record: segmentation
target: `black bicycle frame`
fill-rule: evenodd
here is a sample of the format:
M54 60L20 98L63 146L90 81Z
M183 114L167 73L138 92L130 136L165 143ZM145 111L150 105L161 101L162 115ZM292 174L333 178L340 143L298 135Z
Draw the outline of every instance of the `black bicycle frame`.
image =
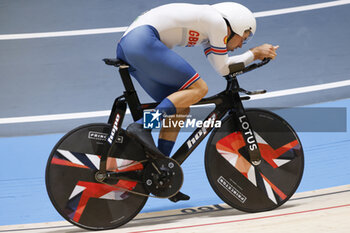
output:
M218 94L208 98L203 99L195 105L201 105L211 103L215 103L215 109L206 117L204 121L213 120L220 120L229 112L232 114L236 114L235 118L239 119L238 125L241 132L248 146L249 150L250 158L254 165L258 165L261 159L259 150L256 142L255 135L251 132L253 132L247 116L246 116L244 108L242 104L242 100L247 100L251 97L240 97L239 92L239 87L237 79L235 76L229 76L227 85L226 90ZM196 129L186 141L175 153L172 158L176 160L181 164L183 163L192 152L200 143L210 132L214 127L209 125L209 127L204 126Z
M207 121L220 120L229 112L236 114L238 121L237 123L249 150L250 159L254 166L260 164L261 157L259 149L250 123L242 104L242 100L247 100L251 97L240 97L239 93L240 89L236 76L231 75L226 76L227 82L226 90L216 95L203 99L194 105L215 104L215 109L205 118L204 122ZM125 88L124 94L116 99L111 112L108 123L113 125L112 131L113 133L113 128L117 130L120 129L125 113L125 102L127 102L132 116L135 121L141 118L144 109L154 109L159 103L151 103L141 104L140 102L133 84L128 70L129 66L122 64L119 68L120 75ZM215 127L212 125L207 126L209 127L203 126L196 129L188 138L185 142L175 153L172 157L174 159L181 164L185 161L192 152L209 133ZM112 146L118 137L111 133L110 137L112 137Z

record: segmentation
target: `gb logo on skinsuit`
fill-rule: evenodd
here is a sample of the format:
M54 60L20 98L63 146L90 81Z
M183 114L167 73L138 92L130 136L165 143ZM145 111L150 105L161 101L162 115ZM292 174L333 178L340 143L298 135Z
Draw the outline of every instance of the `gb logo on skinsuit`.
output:
M145 110L143 113L143 120L144 118L143 127L145 128L152 129L156 128L160 128L161 126L161 115L163 114L158 111L160 110Z

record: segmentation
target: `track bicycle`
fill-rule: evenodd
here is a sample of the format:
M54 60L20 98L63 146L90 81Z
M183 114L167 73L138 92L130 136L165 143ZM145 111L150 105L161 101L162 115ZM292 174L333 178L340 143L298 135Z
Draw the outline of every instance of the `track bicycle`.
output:
M226 203L232 207L245 212L258 212L272 210L284 204L295 192L301 180L304 167L304 157L302 145L296 133L288 123L276 114L262 109L244 109L242 101L250 99L249 95L264 94L266 90L249 92L239 87L237 76L267 64L269 60L264 60L246 67L241 63L230 66L230 75L226 76L227 85L225 90L213 96L203 99L195 105L215 104L215 108L203 121L212 121L221 120L221 127L215 128L212 123L197 128L171 157L167 157L157 151L148 148L131 138L121 126L128 106L134 120L141 118L144 109L153 109L158 103L141 104L128 71L129 65L117 59L104 59L105 64L120 68L119 72L125 89L124 94L116 98L107 123L99 123L83 125L69 132L55 145L48 159L46 170L46 185L48 194L52 203L60 215L74 225L91 230L101 230L117 228L133 219L141 210L149 197L160 198L170 198L178 193L183 183L183 174L181 165L206 136L210 134L205 151L205 169L208 180L215 193ZM110 172L106 168L107 158L113 158L118 168Z

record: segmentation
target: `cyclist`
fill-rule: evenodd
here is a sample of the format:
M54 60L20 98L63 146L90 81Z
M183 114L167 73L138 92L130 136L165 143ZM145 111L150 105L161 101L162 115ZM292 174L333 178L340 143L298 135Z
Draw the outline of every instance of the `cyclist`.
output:
M163 116L171 116L176 114L172 120L184 119L189 112L189 106L198 102L206 95L208 88L197 72L180 56L171 50L174 46L192 47L198 45L203 45L205 55L218 73L224 76L229 74L229 65L242 62L246 65L257 59L275 58L277 46L266 44L251 49L241 55L233 56L228 56L227 52L242 46L247 40L253 36L256 30L256 21L251 11L243 5L232 2L224 2L219 4L209 5L199 5L182 3L168 4L153 9L138 17L129 27L119 42L117 48L117 58L124 61L130 65L129 72L152 98L160 103L155 110ZM156 149L150 130L143 128L143 120L142 118L127 127L126 133L140 141L145 145ZM180 128L168 127L161 129L158 141L158 149L164 154L169 156L173 147ZM169 199L175 202L179 200L189 200L188 196L180 192L175 196Z

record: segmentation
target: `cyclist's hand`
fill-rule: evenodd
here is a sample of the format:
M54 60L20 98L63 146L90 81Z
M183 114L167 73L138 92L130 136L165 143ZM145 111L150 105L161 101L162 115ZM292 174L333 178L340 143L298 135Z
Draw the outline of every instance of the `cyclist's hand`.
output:
M250 49L253 53L254 55L254 60L258 60L256 59L262 60L265 58L269 58L273 59L277 56L276 51L279 47L278 45L276 46L274 46L270 44L263 44L263 45Z

